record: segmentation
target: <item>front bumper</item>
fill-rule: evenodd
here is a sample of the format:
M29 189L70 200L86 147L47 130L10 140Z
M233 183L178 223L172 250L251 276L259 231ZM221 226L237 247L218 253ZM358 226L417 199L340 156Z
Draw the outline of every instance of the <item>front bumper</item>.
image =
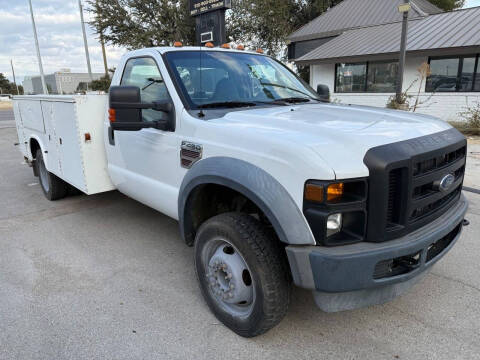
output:
M452 248L461 233L463 220L469 204L462 194L457 203L439 218L419 229L397 239L381 243L370 243L366 242L336 247L312 246L305 247L297 246L290 246L286 248L294 282L297 286L313 290L317 304L321 308L326 311L339 311L386 302L406 291L417 282L426 271ZM403 266L399 272L397 266Z

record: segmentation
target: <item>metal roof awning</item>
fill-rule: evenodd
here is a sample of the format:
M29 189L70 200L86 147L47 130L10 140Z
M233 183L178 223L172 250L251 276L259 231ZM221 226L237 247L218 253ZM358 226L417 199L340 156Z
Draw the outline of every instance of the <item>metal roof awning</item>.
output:
M432 15L424 18L409 20L407 52L459 49L480 46L480 7ZM382 25L373 26L347 31L305 55L295 60L299 63L308 63L366 56L377 56L398 53L400 48L401 22Z
M402 21L402 14L398 12L398 6L406 1L403 0L345 0L340 3L305 25L290 35L288 39L293 42L304 41L322 37L337 35L348 29L361 28L361 27L385 24ZM411 0L412 9L409 13L409 18L419 18L442 12L441 10L426 0Z

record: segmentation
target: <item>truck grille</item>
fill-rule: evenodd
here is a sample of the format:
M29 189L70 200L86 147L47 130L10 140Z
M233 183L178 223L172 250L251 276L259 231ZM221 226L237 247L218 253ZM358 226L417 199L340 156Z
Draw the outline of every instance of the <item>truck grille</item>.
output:
M365 157L364 161L370 171L370 185L367 232L367 241L380 242L400 237L432 221L440 216L452 206L460 197L464 177L466 157L466 140L458 131L452 129L437 134L378 147L370 150ZM447 188L440 189L440 182L449 174L453 175L453 183Z

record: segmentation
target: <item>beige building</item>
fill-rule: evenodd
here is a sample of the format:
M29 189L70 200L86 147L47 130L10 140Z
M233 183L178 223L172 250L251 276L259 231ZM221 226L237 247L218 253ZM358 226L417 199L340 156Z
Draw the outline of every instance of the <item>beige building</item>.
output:
M73 73L68 69L61 69L61 70L52 74L45 75L45 81L50 94L71 94L75 93L80 83L89 83L90 79L88 73ZM25 94L41 94L42 92L41 76L34 76L32 77L25 77L23 84ZM93 80L97 80L104 76L104 73L92 73Z

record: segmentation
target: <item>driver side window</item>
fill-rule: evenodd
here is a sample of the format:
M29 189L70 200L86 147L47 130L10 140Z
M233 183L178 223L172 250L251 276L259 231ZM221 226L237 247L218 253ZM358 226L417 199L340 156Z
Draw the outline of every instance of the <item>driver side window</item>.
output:
M140 88L141 99L142 103L151 103L157 101L170 101L170 97L155 60L149 57L143 57L141 58L134 58L127 61L120 85L125 86L135 86ZM166 115L161 112L149 109L144 109L142 112L142 117L143 121L151 121L162 120Z

